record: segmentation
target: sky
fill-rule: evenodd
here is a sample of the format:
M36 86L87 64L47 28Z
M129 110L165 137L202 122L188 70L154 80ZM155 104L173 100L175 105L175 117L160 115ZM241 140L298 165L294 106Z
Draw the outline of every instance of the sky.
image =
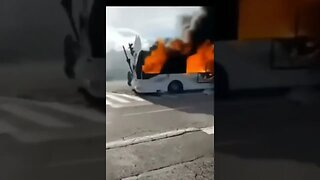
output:
M113 49L119 49L123 45L127 46L128 42L133 43L135 38L135 34L137 34L141 37L142 43L143 48L148 48L156 39L160 38L164 38L181 37L180 33L180 29L177 28L178 19L180 15L192 15L197 12L199 12L201 7L135 7L107 7L106 12L106 30L107 52Z
M63 60L63 40L66 35L72 32L70 24L65 12L61 5L59 0L50 1L36 0L21 1L17 0L2 0L0 3L0 28L0 56L1 62L6 61L13 61L20 57L23 59L37 59L50 58ZM107 20L108 24L107 28L110 30L114 27L113 39L109 37L109 44L120 44L117 39L124 39L126 45L128 40L123 34L119 33L119 27L121 32L131 32L140 33L144 38L144 43L149 39L170 35L175 33L175 21L176 16L185 12L190 14L193 10L198 9L193 7L176 9L168 8L137 8L118 8L108 9ZM129 37L130 42L134 40L134 36ZM75 5L78 6L81 1L76 1Z

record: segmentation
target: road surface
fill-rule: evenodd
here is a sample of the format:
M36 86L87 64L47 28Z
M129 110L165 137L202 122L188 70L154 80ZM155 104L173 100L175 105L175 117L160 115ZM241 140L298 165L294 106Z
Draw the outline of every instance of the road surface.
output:
M71 80L67 79L63 71L63 59L41 59L41 61L25 60L1 63L0 70L0 80L1 84L0 95L0 180L17 180L24 179L28 180L39 179L98 179L105 178L105 113L96 110L90 107L81 94L77 92L77 88L76 83Z
M296 101L298 97L302 100L300 94L296 99L286 95L284 96L252 97L241 98L215 102L216 131L215 144L215 180L252 179L256 179L265 180L269 179L278 180L288 179L293 180L315 179L320 179L320 158L319 154L320 148L318 141L320 124L319 104L319 99L304 98L304 101Z
M106 145L107 167L107 179L209 179L213 179L213 163L214 145L213 136L214 132L213 123L213 95L207 95L201 92L181 94L179 95L164 95L160 96L150 95L138 96L125 87L125 82L122 83L118 82L107 84L107 90L106 98L107 110L106 137L107 141Z
M72 179L88 179L88 177L98 179L104 176L105 168L105 155L102 150L105 139L105 115L98 111L80 106L72 106L61 103L53 102L45 102L9 97L0 97L0 136L1 140L0 153L1 154L0 169L1 179L7 180L30 179L61 179L65 178ZM86 169L80 172L79 169Z

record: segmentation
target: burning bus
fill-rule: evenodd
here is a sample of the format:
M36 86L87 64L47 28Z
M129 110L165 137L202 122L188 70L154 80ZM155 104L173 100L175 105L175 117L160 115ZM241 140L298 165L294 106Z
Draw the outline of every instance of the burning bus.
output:
M173 93L180 93L184 91L191 90L213 89L213 82L214 74L213 70L214 54L214 45L209 41L207 41L202 44L194 51L192 50L192 46L189 44L177 39L165 42L164 40L159 40L147 51L141 49L141 41L138 35L135 40L134 44L129 44L130 53L133 57L133 61L129 58L125 48L123 47L126 56L130 71L128 73L128 85L131 86L134 91L138 93L162 93L166 92Z

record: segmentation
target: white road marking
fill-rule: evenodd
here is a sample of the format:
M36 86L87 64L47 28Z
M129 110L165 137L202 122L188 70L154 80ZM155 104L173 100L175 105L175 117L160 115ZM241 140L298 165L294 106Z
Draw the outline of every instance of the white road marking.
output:
M0 107L1 109L21 118L30 120L31 121L38 124L49 127L71 127L72 125L68 123L62 121L58 119L51 116L34 111L31 110L17 105L9 104L2 104Z
M132 99L138 101L146 101L146 100L141 98L137 96L130 95L126 94L117 94L117 95L125 97L129 99Z
M124 103L129 103L131 102L127 100L116 96L111 94L107 94L106 97L119 102Z
M132 103L130 104L121 104L123 105L119 104L114 104L109 106L112 106L114 108L122 108L129 107L146 106L151 104L153 103Z
M106 101L106 105L111 105L113 104L109 101L108 100L107 98Z
M113 103L110 101L106 99L106 105L108 105L114 108L119 108L122 106L119 104Z
M82 109L84 110L82 110L65 105L57 103L42 103L42 105L46 106L46 107L71 114L75 116L78 116L83 117L89 120L97 122L103 122L103 124L106 120L106 118L104 114L102 114L92 111Z
M201 130L206 133L209 134L214 134L214 127L208 127L206 128L202 128Z
M141 106L153 104L153 103L137 96L127 94L113 93L107 92L106 95L106 104L107 106L111 106L113 108L119 108L135 106Z
M125 114L122 116L133 116L145 114L149 114L162 112L171 111L185 109L193 108L191 107L181 107L179 108L170 108L157 110L151 111L142 112L132 113Z

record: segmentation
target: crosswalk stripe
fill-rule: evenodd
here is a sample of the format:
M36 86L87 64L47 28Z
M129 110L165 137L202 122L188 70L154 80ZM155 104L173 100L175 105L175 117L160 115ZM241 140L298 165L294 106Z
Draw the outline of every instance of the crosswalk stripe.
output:
M114 108L118 108L120 105L113 103L107 99L106 100L106 105L108 105Z
M109 101L108 100L107 98L106 101L106 105L111 105L113 104Z
M126 94L117 94L117 95L125 97L129 99L132 99L138 101L145 101L145 100L137 96L134 96Z
M127 94L122 93L106 92L106 104L107 106L111 106L113 108L121 108L133 106L141 106L153 104L151 102L142 98L141 98L138 96Z
M107 94L106 97L119 102L124 103L129 103L130 101L124 99L116 96L115 95Z
M9 104L2 104L0 107L1 109L24 119L27 119L33 122L44 126L51 127L69 127L72 125L68 123L67 123L48 115L37 112L31 110L17 105Z
M129 103L131 104L115 104L109 105L113 108L122 108L129 107L146 106L151 104L152 103L147 103L139 104L131 103L133 104Z
M92 111L85 110L85 111L77 109L78 108L73 108L69 106L61 104L55 103L43 103L42 105L46 106L46 107L71 114L75 116L78 116L83 117L89 120L97 122L102 122L104 123L106 119L105 120L105 115L100 114Z

